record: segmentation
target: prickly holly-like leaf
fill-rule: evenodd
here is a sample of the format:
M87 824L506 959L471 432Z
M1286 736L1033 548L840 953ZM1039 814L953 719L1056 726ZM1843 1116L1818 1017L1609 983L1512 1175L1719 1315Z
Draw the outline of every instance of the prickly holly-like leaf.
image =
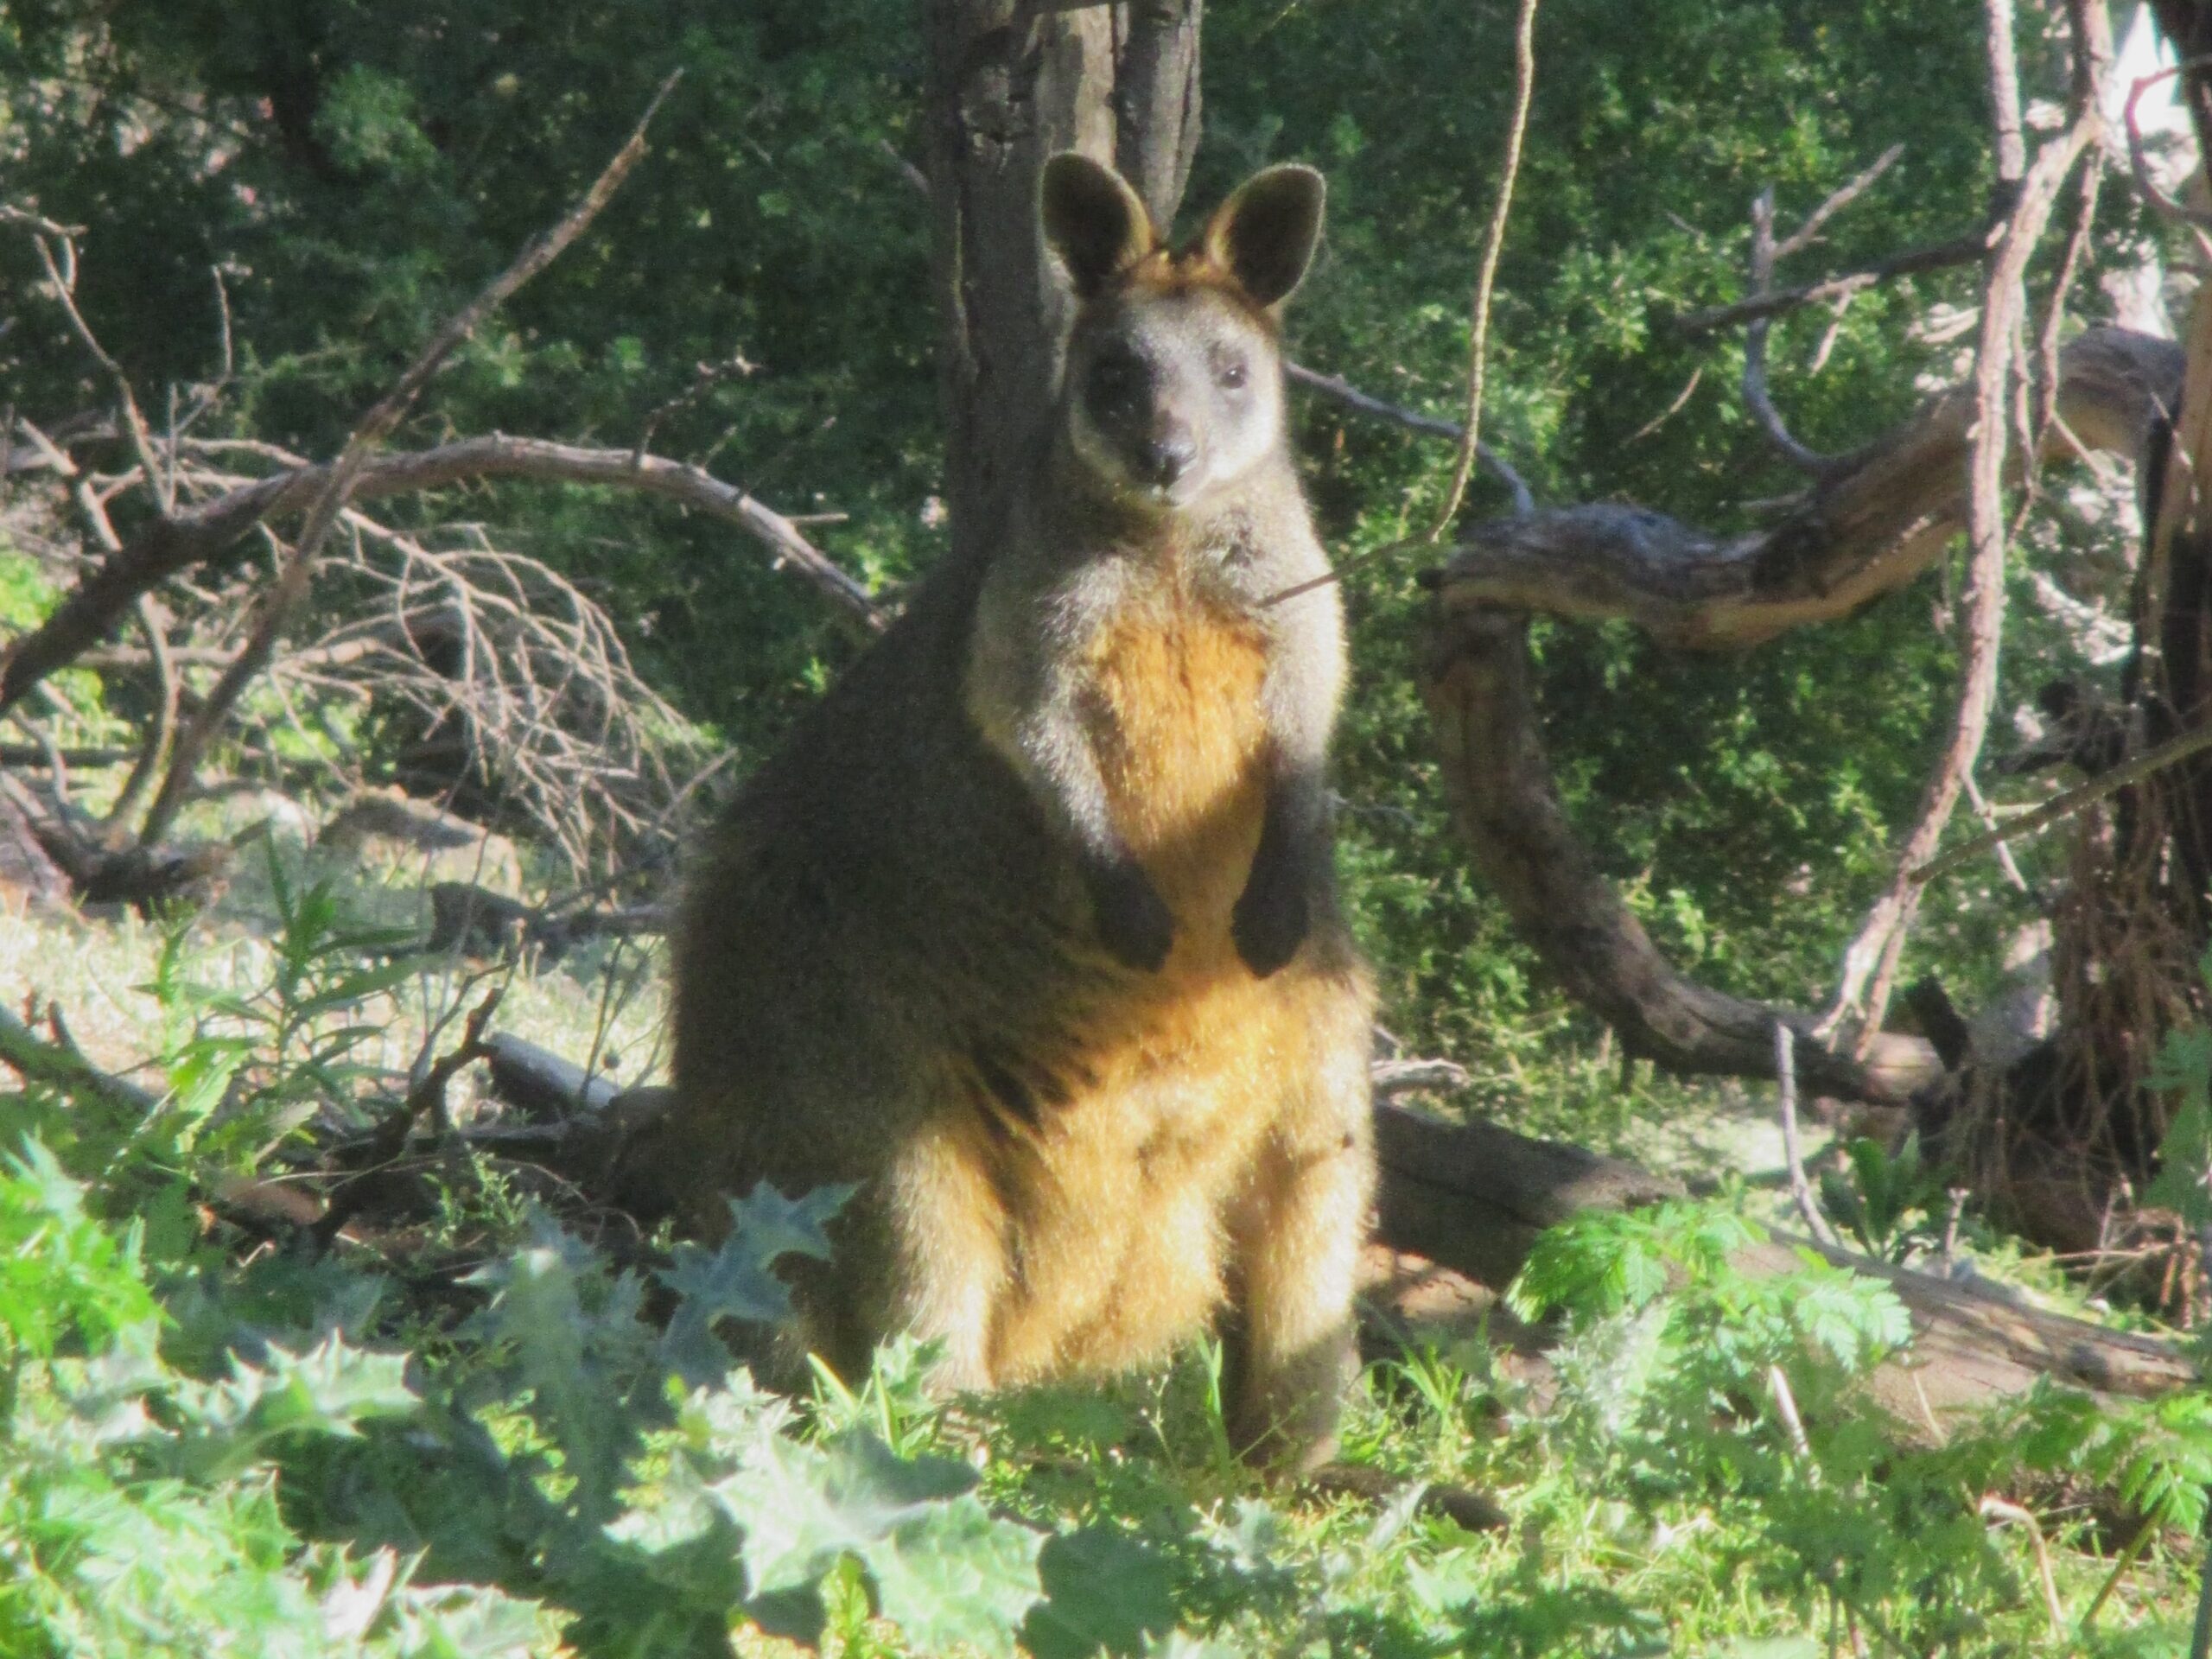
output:
M964 1495L925 1507L857 1552L875 1586L882 1611L923 1651L938 1652L964 1646L990 1655L1014 1655L1016 1633L1041 1592L1038 1561L1042 1535L1014 1522L998 1519L973 1495Z
M828 1450L764 1433L741 1470L715 1487L716 1496L746 1532L745 1557L753 1595L770 1593L812 1584L844 1553L859 1551L913 1517L923 1506L963 1493L974 1484L974 1471L944 1459L902 1462L870 1435L851 1435Z
M810 1586L858 1541L854 1526L827 1488L828 1453L779 1435L762 1434L741 1470L711 1488L715 1500L744 1532L743 1558L751 1596L760 1597Z
M680 1299L658 1346L661 1361L689 1386L702 1387L729 1373L738 1359L714 1328L725 1317L749 1323L777 1324L790 1317L792 1308L789 1294L744 1235L733 1233L712 1251L686 1243L677 1245L671 1266L657 1275Z
M388 1632L372 1650L405 1659L529 1659L557 1649L554 1620L535 1602L512 1597L489 1586L473 1585L407 1586L391 1598L385 1609Z
M926 1651L963 1642L993 1653L1011 1653L1014 1630L1039 1594L1036 1563L1040 1535L994 1516L970 1494L976 1477L966 1465L944 1459L901 1459L874 1436L855 1433L823 1449L764 1433L741 1469L709 1490L742 1529L749 1598L756 1601L810 1589L847 1554L858 1559L874 1582L885 1616L899 1624Z
M271 1347L265 1372L266 1382L256 1418L269 1433L309 1432L346 1435L358 1433L355 1424L371 1417L412 1413L421 1402L404 1381L405 1355L369 1352L351 1347L335 1332L304 1355Z
M769 1263L786 1254L797 1254L823 1261L830 1259L833 1249L824 1229L855 1190L852 1184L832 1184L812 1189L793 1200L766 1182L762 1180L746 1198L729 1200L733 1233L748 1236L760 1259Z
M671 1267L658 1275L680 1298L660 1344L661 1358L688 1386L704 1387L728 1375L737 1358L714 1329L725 1318L753 1324L778 1324L791 1316L790 1293L770 1269L781 1256L795 1254L827 1261L832 1249L823 1227L853 1191L849 1185L818 1188L793 1201L764 1181L745 1199L730 1201L731 1230L714 1250L679 1243Z
M1098 1653L1127 1656L1141 1652L1147 1639L1165 1635L1176 1623L1171 1570L1164 1556L1136 1539L1108 1525L1091 1525L1046 1540L1038 1558L1038 1576L1046 1599L1032 1608L1022 1629L1023 1643L1037 1659L1093 1659Z
M745 1457L760 1435L780 1433L794 1415L789 1398L760 1388L747 1370L735 1370L714 1387L691 1390L677 1403L677 1427L688 1452L732 1468Z
M296 1356L272 1346L264 1368L234 1360L232 1376L214 1384L179 1383L171 1396L185 1426L175 1444L175 1458L181 1471L200 1480L214 1481L240 1473L258 1457L267 1442L291 1434L355 1435L360 1420L413 1412L420 1402L404 1381L404 1355L362 1352L334 1333L308 1354Z
M533 1218L529 1243L508 1258L488 1265L465 1281L492 1287L493 1301L472 1320L469 1329L511 1353L523 1384L532 1391L541 1419L559 1446L585 1511L597 1514L609 1508L632 1427L611 1376L642 1350L646 1333L636 1317L640 1287L628 1274L609 1281L596 1254L543 1215Z

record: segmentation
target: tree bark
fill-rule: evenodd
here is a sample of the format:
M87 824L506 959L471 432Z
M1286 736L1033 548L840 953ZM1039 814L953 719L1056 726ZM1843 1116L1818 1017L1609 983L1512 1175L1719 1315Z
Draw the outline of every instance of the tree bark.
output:
M1430 712L1447 794L1478 868L1512 915L1517 930L1571 995L1613 1027L1628 1052L1678 1071L1751 1077L1774 1076L1774 1027L1782 1019L1798 1031L1799 1078L1814 1090L1900 1104L1943 1071L1930 1046L1918 1039L1879 1033L1862 1061L1814 1040L1812 1015L1777 1010L1698 985L1675 971L1600 872L1566 817L1542 741L1534 700L1525 614L1445 606L1433 621L1424 655L1421 690Z
M1468 531L1439 580L1438 597L1448 610L1496 607L1586 620L1624 618L1668 645L1701 650L1743 649L1765 643L1794 628L1841 619L1928 569L1965 524L1974 395L1970 386L1941 395L1910 420L1845 459L1770 529L1732 537L1707 532L1640 505L1591 504L1492 520ZM2183 353L2171 342L2113 327L2088 329L2062 353L2056 423L2043 459L2062 461L2081 448L2139 459L2155 425L2179 406Z
M1128 5L1050 3L1046 0L932 0L930 13L929 167L947 454L947 493L956 555L988 548L1039 430L1056 379L1070 303L1037 234L1036 185L1045 159L1071 149L1116 166L1136 187L1162 227L1173 223L1198 136L1198 42L1203 0L1132 0Z

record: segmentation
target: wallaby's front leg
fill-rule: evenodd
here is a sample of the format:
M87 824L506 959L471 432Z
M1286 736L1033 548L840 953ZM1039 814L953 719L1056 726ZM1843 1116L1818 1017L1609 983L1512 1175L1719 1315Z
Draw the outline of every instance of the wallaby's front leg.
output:
M1156 970L1166 961L1174 932L1173 915L1116 825L1093 736L1100 717L1090 701L1097 695L1074 649L1035 622L1020 627L1000 625L988 610L969 668L967 701L983 737L1009 762L1073 854L1104 947L1123 964L1146 971ZM1058 620L1060 633L1078 633L1084 624L1082 609L1071 606ZM1102 606L1112 591L1102 579L1090 599Z
M1326 788L1317 769L1271 777L1261 836L1247 883L1234 908L1230 931L1239 955L1255 975L1266 978L1290 962L1310 932L1317 908L1325 902L1332 862Z
M1317 591L1288 601L1272 647L1270 669L1263 691L1270 747L1269 782L1262 833L1250 872L1232 913L1232 936L1240 956L1255 974L1265 978L1289 963L1331 899L1332 855L1331 816L1326 782L1326 754L1344 678L1344 648L1334 593Z

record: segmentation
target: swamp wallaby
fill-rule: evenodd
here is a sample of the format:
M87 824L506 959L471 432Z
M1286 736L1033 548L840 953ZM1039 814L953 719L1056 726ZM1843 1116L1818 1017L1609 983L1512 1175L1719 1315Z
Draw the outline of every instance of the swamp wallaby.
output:
M950 562L740 793L693 876L676 939L676 1110L658 1157L688 1190L694 1225L727 1225L721 1200L764 1179L789 1192L836 1180L859 1184L837 1224L838 1258L796 1283L806 1344L849 1376L883 1335L906 1327L942 1344L941 1382L978 1389L1143 1365L1218 1321L1233 1370L1232 1427L1246 1450L1310 1465L1325 1457L1352 1350L1352 1284L1373 1184L1367 1081L1372 990L1334 902L1324 766L1345 673L1341 615L1333 585L1268 601L1327 569L1287 454L1276 311L1301 278L1319 237L1324 185L1310 168L1271 168L1238 189L1187 249L1167 248L1132 188L1106 167L1063 154L1043 173L1041 226L1079 301L1053 419L1001 534L980 558Z

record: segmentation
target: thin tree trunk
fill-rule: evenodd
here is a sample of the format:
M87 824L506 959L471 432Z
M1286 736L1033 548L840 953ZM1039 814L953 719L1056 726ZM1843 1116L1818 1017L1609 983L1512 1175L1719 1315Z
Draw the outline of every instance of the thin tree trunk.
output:
M1198 132L1198 42L1203 0L1132 0L1132 4L1042 5L1035 0L931 0L928 169L933 218L933 283L938 314L947 451L947 492L955 552L988 547L1039 426L1055 378L1069 305L1038 236L1034 194L1044 160L1067 149L1117 166L1135 185L1162 226L1171 222L1187 179Z

